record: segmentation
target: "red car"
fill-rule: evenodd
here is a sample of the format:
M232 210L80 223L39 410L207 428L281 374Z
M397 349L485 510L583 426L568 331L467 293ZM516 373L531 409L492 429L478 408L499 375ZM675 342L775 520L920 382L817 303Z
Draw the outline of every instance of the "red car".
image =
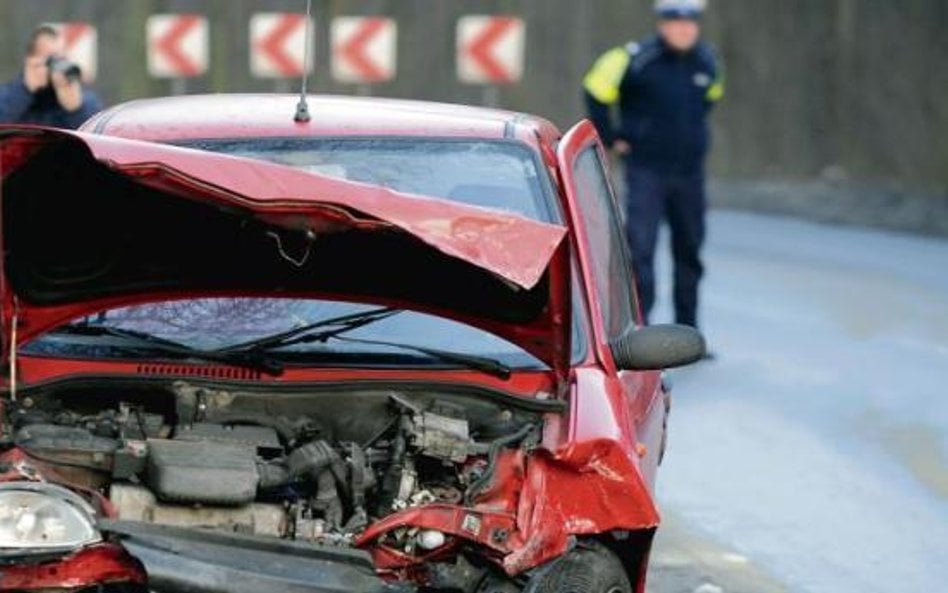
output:
M704 340L691 328L641 325L625 245L601 145L588 122L563 135L549 122L522 114L418 102L311 97L311 122L294 122L296 98L288 96L198 96L128 103L99 114L78 133L14 126L0 127L3 388L0 439L0 589L21 591L296 592L446 591L472 593L550 592L595 593L642 592L651 540L659 522L652 487L662 453L669 402L659 372L700 359Z

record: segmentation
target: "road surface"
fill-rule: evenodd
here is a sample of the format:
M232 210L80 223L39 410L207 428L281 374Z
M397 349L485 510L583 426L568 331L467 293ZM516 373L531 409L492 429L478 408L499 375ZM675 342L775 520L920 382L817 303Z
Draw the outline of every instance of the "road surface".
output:
M704 326L717 361L670 374L674 392L669 451L659 479L659 496L668 526L659 537L653 559L650 587L652 593L772 593L899 593L948 591L948 241L818 225L775 217L720 211L711 214L704 302ZM667 307L656 314L659 321L668 319Z

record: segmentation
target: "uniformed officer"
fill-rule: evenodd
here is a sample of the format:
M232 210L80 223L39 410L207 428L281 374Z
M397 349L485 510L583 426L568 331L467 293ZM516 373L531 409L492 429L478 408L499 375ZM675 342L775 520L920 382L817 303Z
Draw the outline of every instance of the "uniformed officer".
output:
M701 21L707 0L657 0L655 8L659 20L657 34L643 41L610 50L597 61L585 78L584 85L588 111L605 143L624 158L627 185L627 231L643 312L648 315L655 301L654 255L659 226L664 218L670 226L674 261L674 299L676 322L697 327L698 287L703 271L700 253L705 234L705 158L709 148L708 116L713 105L725 96L722 71L713 51L701 38Z

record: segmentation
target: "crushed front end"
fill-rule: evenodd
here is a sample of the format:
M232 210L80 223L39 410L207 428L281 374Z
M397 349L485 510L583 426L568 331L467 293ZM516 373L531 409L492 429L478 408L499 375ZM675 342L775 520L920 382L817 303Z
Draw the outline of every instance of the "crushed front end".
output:
M309 591L313 592L434 590L473 591L515 569L504 564L527 546L517 517L527 458L540 444L545 418L560 416L562 402L524 399L485 390L415 385L386 388L367 386L265 389L261 387L229 388L181 382L65 387L33 391L6 405L4 422L7 450L3 455L9 487L54 488L80 501L70 503L99 518L90 540L72 543L81 554L111 559L126 570L94 582L143 582L139 562L145 567L150 589L158 592ZM64 556L48 555L33 564L50 567L60 580L42 579L20 559L14 571L0 570L0 582L25 589L72 588L77 563ZM64 528L50 523L46 529L53 533Z

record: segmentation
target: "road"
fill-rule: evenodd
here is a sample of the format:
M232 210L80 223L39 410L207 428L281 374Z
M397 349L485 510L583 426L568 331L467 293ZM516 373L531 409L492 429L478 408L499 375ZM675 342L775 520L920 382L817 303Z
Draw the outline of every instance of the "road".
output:
M818 225L775 217L718 211L711 214L704 307L705 331L718 360L671 374L674 393L669 451L659 479L659 498L668 524L656 543L650 585L651 593L770 593L896 593L948 591L948 241ZM667 308L658 312L658 320L668 319ZM668 278L668 261L661 263Z

